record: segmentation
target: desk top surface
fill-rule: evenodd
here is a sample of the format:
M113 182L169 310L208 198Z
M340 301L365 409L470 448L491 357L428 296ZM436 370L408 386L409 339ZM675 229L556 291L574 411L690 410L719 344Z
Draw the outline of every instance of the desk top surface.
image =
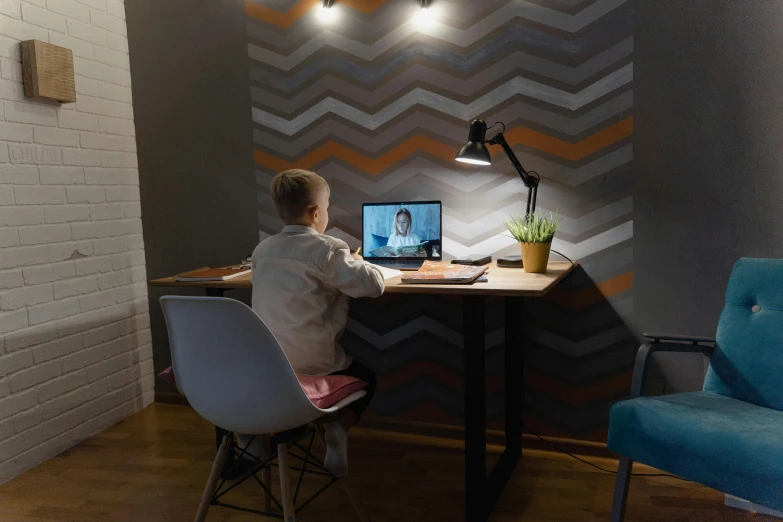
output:
M543 274L526 273L523 269L498 267L494 262L490 265L487 274L488 281L466 285L403 284L399 276L386 281L385 294L424 294L505 296L540 297L544 295L569 274L573 269L571 263L564 261L550 261L547 273ZM210 288L227 290L232 289L247 289L252 288L250 273L227 281L199 282L177 282L173 276L149 281L150 286L171 287Z

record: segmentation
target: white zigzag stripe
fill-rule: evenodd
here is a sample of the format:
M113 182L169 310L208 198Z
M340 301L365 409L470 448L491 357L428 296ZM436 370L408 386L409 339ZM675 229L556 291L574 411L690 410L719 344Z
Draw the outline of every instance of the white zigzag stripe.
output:
M561 240L556 237L553 241L552 248L561 252L570 258L576 260L584 258L617 244L633 238L633 222L629 221L609 230L578 243L574 244ZM516 244L514 239L503 234L499 234L493 237L472 245L463 245L444 236L443 241L443 253L456 257L462 257L477 252L493 254Z
M615 227L577 243L571 243L554 237L552 248L561 252L573 260L583 259L591 255L633 238L633 221L630 220ZM445 255L456 258L463 257L472 253L485 253L494 254L515 245L516 241L506 233L501 233L482 241L471 245L464 245L444 235L443 240L443 251ZM326 233L339 237L351 245L361 245L361 239L336 228L332 228Z
M355 173L336 162L330 162L318 167L318 172L328 180L339 180L376 199L419 173L459 190L466 192L471 192L500 177L506 175L511 168L508 160L502 158L489 169L473 171L470 175L455 171L424 158L416 158L411 161L405 162L392 172L377 181ZM571 169L521 152L517 152L518 159L531 170L546 173L545 179L559 182L571 186L577 186L606 172L632 162L632 144L626 146L575 169ZM504 183L487 191L486 196L493 200L505 198L512 194L526 194L527 190L515 175ZM274 173L262 170L256 170L256 178L262 186L269 187Z
M380 350L385 350L402 341L420 332L428 332L458 347L463 348L463 338L462 334L428 317L420 317L384 334L377 333L351 318L347 321L347 329ZM503 330L499 329L485 334L485 350L503 343Z
M464 222L457 218L449 215L443 215L443 225L444 231L459 231L460 236L466 238L475 237L494 229L503 228L502 222L509 217L507 216L525 214L525 202L519 201L502 208L491 212L470 222ZM633 209L633 196L628 196L615 202L606 205L601 208L577 218L565 216L559 230L571 236L583 234L596 227L631 213ZM538 205L537 212L547 212L548 210Z
M517 95L521 95L537 99L570 110L576 110L596 100L633 80L633 64L628 64L576 93L571 93L521 77L514 78L467 105L421 88L416 88L374 114L368 114L348 104L330 97L324 99L292 120L287 120L253 107L252 116L254 122L289 136L295 134L326 114L333 113L371 130L375 130L415 105L421 105L467 121L477 117L503 102Z
M463 348L463 336L458 332L429 317L419 317L386 333L378 333L351 318L347 321L347 329L379 350L386 350L403 341L421 332L428 332L458 347ZM543 329L529 328L530 340L573 358L584 356L626 339L628 335L628 330L625 324L602 332L579 341L571 341ZM503 329L496 329L485 334L485 347L489 349L502 344L504 335ZM611 304L621 316L626 316L633 308L632 297L628 297Z

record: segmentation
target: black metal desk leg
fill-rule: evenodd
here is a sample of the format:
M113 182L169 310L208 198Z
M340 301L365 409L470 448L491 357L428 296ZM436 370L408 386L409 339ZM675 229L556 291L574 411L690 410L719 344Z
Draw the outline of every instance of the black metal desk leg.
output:
M488 515L485 491L486 471L486 415L485 310L485 298L481 296L466 296L463 303L464 373L465 457L465 497L466 521L471 522L484 521Z
M518 460L521 455L522 431L522 408L521 399L522 393L521 386L523 377L524 323L524 302L522 297L505 297L505 443L507 451Z
M235 462L235 454L233 450L233 440L229 440L229 446L221 475L224 478ZM205 288L205 295L208 297L224 297L225 289L215 288ZM220 447L223 437L229 432L221 427L215 426L216 440L216 449Z

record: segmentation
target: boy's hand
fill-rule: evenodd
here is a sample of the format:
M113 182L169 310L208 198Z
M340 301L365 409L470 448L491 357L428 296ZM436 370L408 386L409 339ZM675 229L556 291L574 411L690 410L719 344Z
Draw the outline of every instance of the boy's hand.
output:
M360 255L355 253L351 253L351 257L355 260L359 261L363 261L363 257Z

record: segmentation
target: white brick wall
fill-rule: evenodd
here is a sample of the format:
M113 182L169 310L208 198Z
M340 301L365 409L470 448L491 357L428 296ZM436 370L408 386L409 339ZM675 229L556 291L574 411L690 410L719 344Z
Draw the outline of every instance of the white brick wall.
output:
M0 0L0 483L108 427L152 402L154 391L151 347L130 74L124 2L116 0ZM30 101L23 96L19 41L37 38L73 50L78 102L64 105Z

